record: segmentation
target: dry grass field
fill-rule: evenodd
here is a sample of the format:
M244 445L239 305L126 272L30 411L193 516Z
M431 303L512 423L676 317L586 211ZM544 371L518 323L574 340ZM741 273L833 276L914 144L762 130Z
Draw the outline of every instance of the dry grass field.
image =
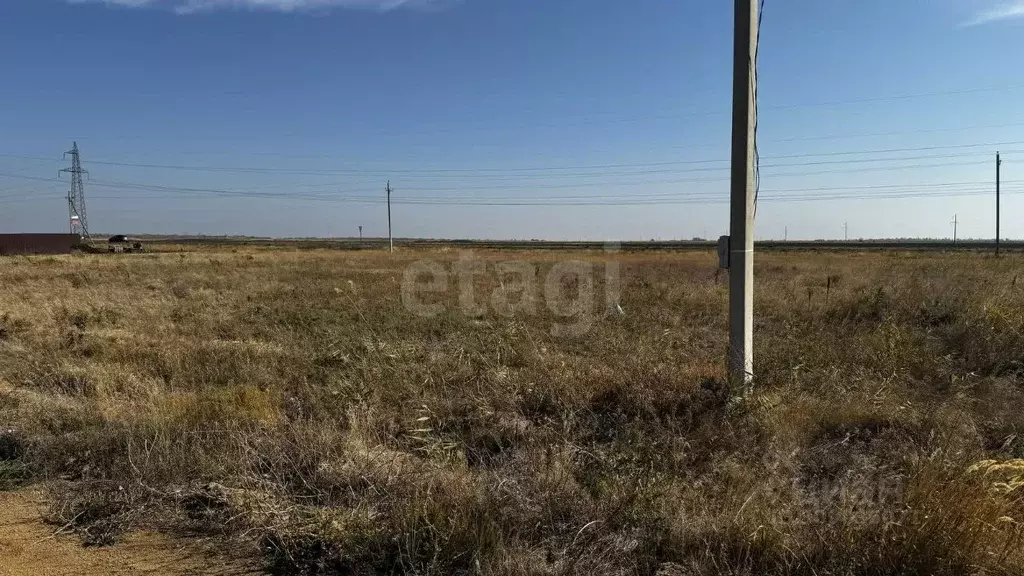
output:
M445 308L433 317L411 313L402 298L403 274L415 260L430 259L451 270L461 255L455 250L376 252L167 246L159 254L0 258L0 487L34 484L47 490L53 527L74 531L88 544L105 545L138 528L223 539L224 545L261 559L271 574L772 575L1023 574L1024 570L1024 284L1022 258L940 253L762 253L756 261L756 385L747 395L725 379L727 285L710 251L644 253L478 251L474 258L489 269L474 276L475 300L469 303L454 272L444 291L420 293L424 302ZM537 266L537 288L512 295L509 260ZM551 277L550 269L571 258L593 272L593 300L581 299L591 280ZM608 306L607 260L620 267L619 296Z

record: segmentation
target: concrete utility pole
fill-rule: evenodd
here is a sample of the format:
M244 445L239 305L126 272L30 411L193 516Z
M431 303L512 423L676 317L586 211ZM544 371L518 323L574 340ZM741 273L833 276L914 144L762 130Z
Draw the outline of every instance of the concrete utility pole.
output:
M956 214L954 214L954 217L951 223L953 227L953 244L955 245L957 241L957 225L958 223Z
M734 383L750 384L753 379L753 268L755 189L755 153L757 112L756 103L756 69L759 17L757 0L734 0L734 43L730 232L728 239L729 295L730 337L729 370Z
M848 241L848 222L844 221L843 227L844 229L844 241Z
M786 226L784 232L784 241L788 241L788 226Z
M998 151L996 157L996 212L995 255L998 257L1000 253L1000 174L1001 160L1000 153Z
M392 235L391 212L391 195L392 189L390 186L390 181L388 181L386 186L387 198L388 222L389 244L390 250L393 254L393 239Z

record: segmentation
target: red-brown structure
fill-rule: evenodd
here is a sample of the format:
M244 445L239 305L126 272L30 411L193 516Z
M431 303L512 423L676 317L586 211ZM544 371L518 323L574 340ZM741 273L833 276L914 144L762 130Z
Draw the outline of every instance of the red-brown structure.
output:
M0 234L0 255L43 254L63 254L70 253L81 241L77 235L65 233L61 234L53 233L24 233L22 234Z

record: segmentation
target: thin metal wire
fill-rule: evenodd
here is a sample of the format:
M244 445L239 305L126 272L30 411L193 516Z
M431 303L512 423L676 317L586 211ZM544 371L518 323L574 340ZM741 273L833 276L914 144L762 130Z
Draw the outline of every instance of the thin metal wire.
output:
M758 17L756 38L754 54L754 61L751 67L753 76L752 80L754 115L753 129L754 147L754 178L755 182L754 199L754 217L756 218L758 199L760 187L760 162L758 144L759 103L758 88L758 75L761 26L763 15L765 0L759 0Z

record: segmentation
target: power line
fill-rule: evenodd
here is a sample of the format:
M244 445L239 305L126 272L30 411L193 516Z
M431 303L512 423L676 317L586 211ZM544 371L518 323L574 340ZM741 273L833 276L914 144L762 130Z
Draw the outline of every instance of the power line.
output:
M623 168L660 168L672 166L693 166L705 164L726 163L725 159L707 159L645 163L623 163L568 166L528 167L498 168L494 167L417 169L329 169L307 170L300 169L173 165L96 160L89 160L93 164L123 167L188 171L323 176L362 174L369 175L392 174L435 174L450 177L465 177L496 178L504 176L508 173L525 174L517 178L540 177L579 177L668 173L702 172L719 170L726 171L727 167L709 167L678 169L646 170L618 173L601 172L597 173L541 174L533 177L524 173L537 172L580 170L601 170ZM763 157L764 160L780 160L910 152L917 152L974 148L989 148L1024 145L1024 141L981 143L956 145L896 148L784 155ZM820 165L833 165L965 157L971 154L966 152L961 154L902 156L883 158L855 158L851 159L767 164L762 168L775 168ZM41 158L1 153L0 157L41 160Z
M180 194L237 197L280 199L312 199L323 200L373 198L377 196L366 194L367 190L339 190L337 194L277 193L246 192L241 190L182 188L134 183L100 182L98 186L110 189L141 192L174 193L178 196L156 196L149 194L135 198L181 198ZM939 194L951 190L966 191L989 190L989 181L967 181L965 182L908 184L895 184L794 188L766 190L770 194L780 196L790 194L806 195L810 192L855 193L872 197L871 190L892 193L919 193L923 196ZM490 196L480 197L459 195L451 196L415 196L410 198L425 201L459 201L468 199L497 200L510 200L514 201L537 199L578 200L627 199L670 199L682 196L694 198L713 198L721 195L720 191L666 191L662 192L619 193L608 195L589 194L528 196ZM1024 179L1004 182L1015 186L1024 185ZM8 194L0 198L20 198L21 194ZM104 197L93 196L93 198L124 198L124 196ZM363 196L352 196L361 192Z
M700 110L674 111L651 115L631 116L621 116L618 111L577 117L555 122L518 122L516 128L547 129L554 129L579 126L623 124L656 121L664 121L688 118L723 116L730 114L728 109L721 110ZM874 103L996 92L1018 91L1024 89L1024 85L1012 85L1008 86L995 86L971 89L923 92L876 96L842 100L781 104L772 104L761 106L762 110L788 111L793 110L831 108ZM383 136L408 136L446 134L460 131L469 132L498 132L507 129L477 120L458 127L437 126L416 130L383 130L361 131L356 127L348 125L346 129L368 135ZM252 108L247 111L260 112L259 108Z
M683 192L642 195L605 195L489 197L443 196L413 196L403 200L409 202L447 204L458 204L466 202L562 202L583 203L607 201L622 201L640 203L656 203L684 198L699 201L712 200L721 197L721 193ZM857 193L839 190L816 194L799 193L799 189L774 191L770 196L777 199L794 198L883 198L889 196L932 197L989 191L989 187L955 188L942 189L925 192L918 188L908 186L900 189L882 190L877 194L864 191ZM199 193L188 191L161 190L160 193L177 193L235 197L295 200L338 201L378 200L375 196L346 194L330 195L292 195L288 194L258 195L239 193L221 194L214 192ZM182 199L180 195L174 196L160 196L146 195L133 197L137 199L168 198ZM116 190L145 191L133 188L109 187ZM125 199L122 195L107 198Z
M529 172L563 170L586 170L672 166L679 165L694 165L716 163L727 163L729 159L704 159L695 160L642 163L617 163L570 166L526 167L498 168L494 167L464 168L441 168L415 169L383 168L374 170L358 169L302 170L268 168L248 168L149 164L103 161L91 161L96 164L117 166L199 171L269 173L299 174L303 175L318 174L347 174L358 173L373 174L398 173L403 174L440 173ZM957 145L898 148L801 154L763 157L767 160L790 159L852 155L876 154L970 148L990 148L998 146L1007 146L1022 145L1024 141L981 143Z
M567 189L601 187L630 186L665 184L709 183L729 181L729 176L722 177L706 177L651 180L635 180L623 182L608 181L594 182L576 182L568 184L530 184L510 185L506 184L483 186L409 186L404 189L408 191L448 191L452 190L473 191L508 190L541 188L554 189ZM949 162L938 164L916 164L897 166L867 167L852 169L780 173L771 174L773 178L796 177L887 171L898 171L986 165L984 160L965 162Z
M584 182L577 182L566 184L505 184L481 186L410 186L403 188L410 192L453 191L480 192L501 190L546 189L566 189L595 188L665 184L708 183L729 181L729 177L719 177L681 178L675 179ZM875 167L866 167L854 169L796 172L774 174L773 177L793 177L885 171L898 171L965 166L976 166L988 163L984 161L972 161L970 162L947 162L940 164L917 164ZM93 185L105 185L110 181L92 180Z
M785 143L805 141L830 140L899 136L948 132L956 132L1005 128L1024 126L1024 122L1016 122L1012 123L1005 123L985 125L978 125L959 127L917 129L909 130L884 132L862 133L835 135L803 136L770 140L769 143Z
M533 200L517 201L504 200L498 201L463 199L453 199L446 201L410 198L399 201L393 200L394 205L434 206L526 207L535 206L597 207L606 206L655 206L678 205L713 205L727 203L727 199L722 197L712 198L693 198L681 197L655 200L618 199L610 198L606 200L582 202ZM976 189L972 190L956 190L933 193L837 194L830 194L799 196L778 196L762 194L762 200L769 202L803 202L849 200L879 200L968 197L991 195L991 190ZM340 203L385 205L386 201L378 198L360 197L337 197L289 198L278 197L277 199L322 201L332 203ZM126 198L121 196L91 196L95 200L181 200L180 196L167 195ZM50 201L44 198L35 196L15 199L0 198L0 204ZM1024 194L1024 188L1016 188L1010 191L1004 191L1004 194ZM209 197L196 199L214 199Z
M835 140L928 134L947 132L963 132L967 131L1022 127L1024 122L1012 122L995 124L913 129L898 131L816 135L774 139L763 139L761 142L771 144L810 141ZM279 152L265 152L240 154L247 156L298 159L342 159L348 156L334 154L291 154ZM161 155L176 154L205 156L227 154L220 151L207 151L191 150L170 152L166 150L155 150L149 149L148 152ZM695 146L691 144L659 144L653 148L659 150L684 148L689 150L719 148L723 146ZM608 148L593 148L589 147L585 149L592 152L613 150ZM630 151L637 151L642 149L630 146ZM391 173L388 169L381 171ZM32 132L36 137L39 133ZM48 158L44 160L57 160ZM547 154L536 154L547 156Z
M753 211L752 218L756 217L757 205L761 181L760 168L761 170L758 142L759 109L758 82L760 37L765 0L759 0L757 7L757 21L756 36L754 42L754 52L753 61L749 67L752 75L751 86L753 96L751 101L753 108L753 123L752 127L753 143L753 166L754 172Z
M688 193L678 193L667 197L645 197L637 195L619 196L595 196L528 198L513 197L509 198L421 197L404 198L393 202L397 204L418 205L460 206L627 206L693 204L716 204L724 201L722 195L707 195ZM907 185L897 189L883 186L863 187L861 191L852 193L841 190L837 193L799 194L803 189L778 190L764 196L766 201L793 202L835 200L868 200L910 198L929 198L985 195L991 193L987 187L962 188L923 192ZM272 199L381 204L380 196L319 196L284 194L249 194L211 189L180 189L158 186L103 184L107 188L137 191L156 191L164 194L178 192L210 197L222 196ZM167 196L157 196L147 195L131 199L181 199L181 195ZM1024 192L1022 180L1013 182L1015 190ZM123 195L99 198L126 200ZM864 190L881 189L882 193L869 193Z
M90 182L96 187L144 192L164 192L187 194L276 199L289 199L332 200L342 198L358 199L354 194L365 194L364 198L377 198L372 189L359 189L339 190L335 193L318 195L300 192L252 192L244 190L230 189L178 187L146 183L112 181L96 179ZM764 190L770 194L777 194L799 192L858 192L862 194L875 190L895 192L929 189L944 189L984 186L989 185L989 181L965 181L961 182L912 184L887 184L852 186L829 186ZM713 197L717 192L692 191L678 192L632 193L627 198L669 198L685 195L692 197ZM562 196L552 196L545 194L545 198L576 200L616 198L620 196L586 194ZM0 176L31 181L58 183L57 179L45 178L0 172ZM462 200L475 198L463 196L416 196L411 199L435 200ZM454 189L442 187L424 191L458 192L467 190L463 188ZM483 199L530 199L521 195L510 197L498 197L488 196ZM598 183L606 185L633 186L646 185L645 183ZM527 188L541 191L554 186L535 186ZM1006 181L1005 184L1022 184L1024 180ZM482 190L496 190L494 186ZM347 197L339 194L350 194Z

